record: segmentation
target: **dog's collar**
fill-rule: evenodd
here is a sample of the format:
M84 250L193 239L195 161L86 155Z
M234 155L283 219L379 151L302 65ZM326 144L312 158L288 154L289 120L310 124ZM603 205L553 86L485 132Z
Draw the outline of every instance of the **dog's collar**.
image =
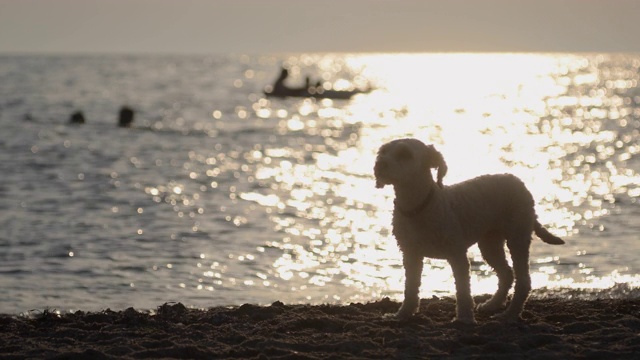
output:
M406 217L413 217L417 215L423 211L427 206L430 202L432 198L434 193L434 189L431 189L431 190L427 195L425 199L415 208L411 210L404 210L397 204L397 200L394 200L394 204L395 208L396 209L403 215Z

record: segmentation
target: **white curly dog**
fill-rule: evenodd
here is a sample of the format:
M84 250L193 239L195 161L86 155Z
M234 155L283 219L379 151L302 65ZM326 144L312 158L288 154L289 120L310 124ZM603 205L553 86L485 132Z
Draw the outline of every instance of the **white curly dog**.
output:
M395 195L393 217L393 233L402 252L406 278L403 303L395 317L402 319L413 315L419 308L419 292L424 257L446 259L452 268L456 289L456 321L475 324L473 299L470 290L470 266L466 250L477 242L483 258L496 272L499 280L498 289L490 299L477 307L479 311L494 312L505 306L508 293L515 279L514 294L506 311L495 317L508 322L518 320L531 289L529 270L529 250L533 231L544 242L555 245L564 244L563 240L551 234L538 222L533 198L521 180L511 174L485 175L450 186L443 186L442 180L447 171L447 166L440 152L416 139L399 139L387 143L380 147L374 168L377 188L393 185ZM508 264L504 248L505 240L511 255L514 270ZM437 169L437 180L433 179L430 169Z

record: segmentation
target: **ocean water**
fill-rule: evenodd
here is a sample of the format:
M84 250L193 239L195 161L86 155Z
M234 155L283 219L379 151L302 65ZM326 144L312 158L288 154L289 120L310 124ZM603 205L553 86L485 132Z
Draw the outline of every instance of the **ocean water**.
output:
M626 296L640 287L640 201L640 54L291 54L287 55L171 56L0 56L0 288L0 313L16 313L47 308L64 311L135 308L150 309L170 300L198 307L255 303L343 303L375 300L385 296L401 300L403 277L401 257L391 233L392 190L375 190L372 170L377 147L393 138L412 136L436 145L450 166L445 185L488 173L512 172L524 180L535 197L540 221L568 244L554 247L535 239L532 246L531 267L534 288ZM373 87L373 91L348 100L266 99L261 91L277 77L281 64L291 69L290 85L302 85L306 76L336 89ZM426 259L421 297L453 295L454 287L450 269L445 261ZM474 247L470 251L474 294L494 292L497 280ZM136 110L133 128L116 127L118 109L125 104ZM68 125L69 116L80 109L88 121L83 125Z

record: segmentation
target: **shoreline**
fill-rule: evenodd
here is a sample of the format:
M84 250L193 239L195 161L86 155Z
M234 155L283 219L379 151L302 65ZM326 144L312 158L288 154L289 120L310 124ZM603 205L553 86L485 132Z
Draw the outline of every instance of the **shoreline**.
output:
M420 313L403 322L384 316L394 313L401 304L387 298L366 304L354 303L347 305L286 305L278 301L268 306L246 305L203 309L190 309L179 303L165 303L152 312L140 312L132 308L120 311L78 312L60 315L46 310L30 317L22 316L0 315L0 357L5 359L44 358L60 359L225 358L289 359L360 358L532 358L604 358L631 359L640 357L640 301L639 297L583 300L551 297L533 298L528 301L519 323L505 324L492 320L490 316L476 313L478 325L451 323L455 310L455 300L450 298L421 299ZM475 296L476 303L486 300L489 295Z

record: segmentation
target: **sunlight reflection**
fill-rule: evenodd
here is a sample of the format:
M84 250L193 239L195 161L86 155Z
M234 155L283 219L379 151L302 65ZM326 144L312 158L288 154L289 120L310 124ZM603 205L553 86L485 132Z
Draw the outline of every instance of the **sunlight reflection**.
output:
M392 189L375 190L372 171L378 146L398 137L416 137L435 145L444 155L450 169L444 181L447 186L485 173L512 173L521 178L532 192L540 221L569 242L568 246L551 248L534 239L531 261L533 287L600 288L623 282L638 284L638 276L626 274L624 268L600 268L588 254L605 248L610 236L604 222L623 205L636 204L640 189L640 174L628 162L636 160L640 111L632 109L633 100L615 93L637 86L638 71L624 74L629 78L615 78L599 69L606 59L575 56L442 54L372 55L290 56L286 61L294 81L301 80L310 67L335 89L362 88L375 83L374 92L345 101L303 99L276 101L255 98L252 107L234 109L237 116L244 121L259 120L259 126L274 127L274 138L251 149L228 149L213 155L190 154L190 161L204 168L183 164L189 178L195 182L206 180L206 188L254 207L225 214L225 221L237 227L253 229L252 216L264 216L274 231L253 252L229 258L234 261L269 261L270 268L232 276L221 270L206 270L203 277L216 280L213 286L241 286L286 289L294 294L304 289L304 302L311 299L356 300L382 296L401 297L404 278L400 252L391 233ZM156 201L168 202L185 214L201 203L187 183L149 184L144 190ZM426 259L421 296L452 295L456 289L446 261ZM490 293L497 288L497 280L475 246L470 249L473 294Z
M273 265L289 280L296 271L314 272L316 267L336 269L313 280L315 285L324 284L337 274L342 274L340 282L346 286L378 294L401 294L403 274L399 252L390 233L391 194L387 191L375 192L373 188L371 173L377 145L396 137L413 136L435 143L446 156L450 171L445 181L452 184L484 173L511 172L522 178L539 201L537 207L540 219L565 237L577 233L576 221L589 220L608 214L608 210L591 195L607 198L614 191L613 184L598 171L566 175L584 164L592 164L596 161L589 154L580 156L564 167L568 154L591 144L609 144L617 138L613 131L601 131L599 124L566 118L560 123L548 115L558 108L599 106L608 102L601 93L599 98L567 95L569 68L589 66L578 58L579 65L559 64L554 57L533 55L455 55L379 55L347 57L345 66L357 69L362 76L380 85L381 90L355 100L344 111L329 107L320 109L315 102L303 101L298 110L301 117L293 116L287 120L287 131L318 127L313 114L321 118L339 117L363 121L355 146L337 152L314 154L315 165L306 165L281 162L279 167L261 171L260 177L275 179L281 188L290 190L290 199L283 203L296 210L299 217L321 220L320 228L295 227L288 233L318 240L310 248L296 247L295 261L285 255ZM554 264L543 260L533 276L534 286L599 286L588 270L577 273L588 276L581 282L559 272ZM422 294L449 294L455 291L448 265L428 260ZM489 270L474 276L474 293L488 293L494 291L497 285ZM573 76L569 83L579 86L593 86L600 80L596 73L584 73ZM605 161L617 152L609 145L596 153ZM579 214L572 209L586 202L591 209ZM615 181L627 184L632 180L615 173ZM344 254L328 244L343 243ZM629 83L612 82L609 87L627 87ZM591 110L591 118L605 116ZM570 128L576 124L581 131ZM332 127L340 129L339 122Z

